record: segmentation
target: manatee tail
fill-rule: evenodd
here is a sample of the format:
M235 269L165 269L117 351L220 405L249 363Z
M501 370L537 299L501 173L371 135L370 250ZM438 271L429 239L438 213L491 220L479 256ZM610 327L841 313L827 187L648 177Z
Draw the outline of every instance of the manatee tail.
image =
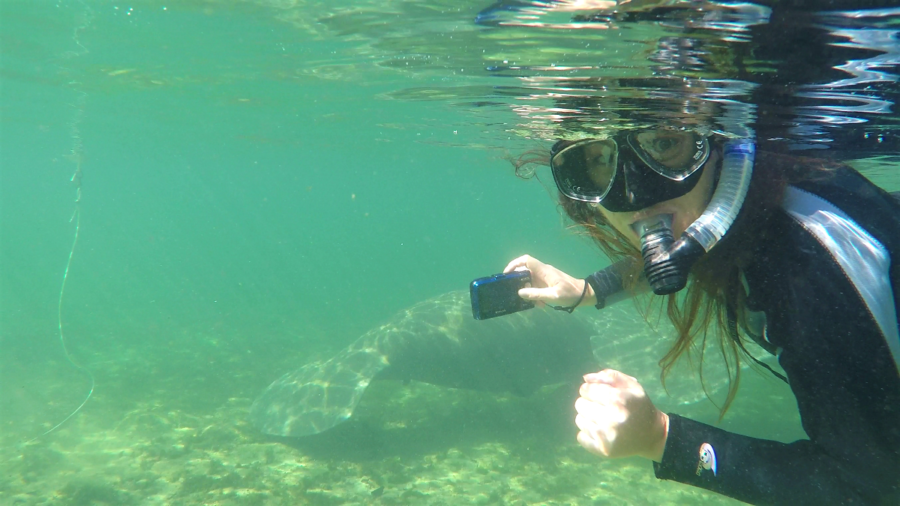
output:
M389 365L386 357L364 338L323 364L309 364L276 380L255 400L250 409L250 422L264 433L277 436L294 437L313 435L331 428L350 417L364 392L375 375Z

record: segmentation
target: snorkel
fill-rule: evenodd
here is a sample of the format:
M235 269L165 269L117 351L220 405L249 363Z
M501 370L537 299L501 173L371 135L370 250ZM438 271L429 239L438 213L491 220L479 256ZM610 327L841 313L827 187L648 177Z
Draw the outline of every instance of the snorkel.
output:
M641 252L644 263L644 273L655 295L664 295L678 292L686 286L689 271L696 261L718 243L731 227L741 208L749 188L755 156L755 144L750 138L737 139L725 142L722 167L718 183L711 200L705 211L685 231L676 242L674 238L671 215L659 215L637 222L634 226L641 238Z
M656 295L674 294L685 287L693 265L726 235L738 216L749 190L755 158L755 134L750 126L754 118L755 106L729 97L749 95L750 89L743 83L724 81L704 81L704 92L699 99L717 106L703 109L689 121L695 129L680 127L635 128L622 139L620 134L604 137L594 136L560 140L551 148L550 165L554 180L561 194L570 199L601 207L612 213L628 213L648 209L657 203L688 194L693 188L689 178L699 178L703 170L715 170L709 160L710 145L706 138L713 134L721 139L721 162L714 191L703 212L676 239L673 229L673 214L647 215L630 225L639 237L644 278ZM634 260L627 258L589 277L600 307L606 297L625 287L623 275ZM636 194L656 184L669 186L644 201L636 198ZM699 136L692 139L680 133L692 131ZM703 112L717 113L711 118Z

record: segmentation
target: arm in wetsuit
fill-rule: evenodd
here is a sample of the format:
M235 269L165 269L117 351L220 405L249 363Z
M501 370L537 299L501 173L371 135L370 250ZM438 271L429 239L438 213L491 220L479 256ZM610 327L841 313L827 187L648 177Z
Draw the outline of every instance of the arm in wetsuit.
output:
M789 190L781 213L774 217L768 237L757 246L757 262L745 271L754 305L763 308L767 317L767 338L781 350L779 361L788 376L808 439L787 444L738 435L672 414L667 442L661 463L653 464L657 477L694 485L754 504L900 504L900 339L898 333L896 289L900 284L900 266L890 260L900 255L900 204L856 173L846 170L828 183L813 183ZM705 444L713 449L717 466L715 473L700 466L700 448Z

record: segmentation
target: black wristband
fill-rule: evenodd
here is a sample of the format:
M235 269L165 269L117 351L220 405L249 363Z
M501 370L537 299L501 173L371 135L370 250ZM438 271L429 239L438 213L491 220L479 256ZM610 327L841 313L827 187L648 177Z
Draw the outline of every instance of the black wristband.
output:
M592 275L585 278L586 284L590 284L595 295L596 299L595 308L599 310L604 308L606 304L606 298L603 294L603 292L597 282L594 275Z
M629 257L592 274L585 278L586 282L590 284L592 288L597 301L595 305L596 309L603 309L606 304L607 297L623 291L625 283L625 278L630 276L630 272L633 270L635 260Z

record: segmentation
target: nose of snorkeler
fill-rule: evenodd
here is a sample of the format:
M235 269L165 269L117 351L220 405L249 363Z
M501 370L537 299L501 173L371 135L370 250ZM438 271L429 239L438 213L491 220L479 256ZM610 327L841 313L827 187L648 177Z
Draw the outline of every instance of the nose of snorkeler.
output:
M657 203L657 193L651 184L647 184L647 179L643 172L648 169L641 164L637 164L632 160L624 160L622 166L622 171L624 187L620 190L624 192L624 200L628 203L625 207L627 211L644 209ZM613 187L613 191L619 190Z

